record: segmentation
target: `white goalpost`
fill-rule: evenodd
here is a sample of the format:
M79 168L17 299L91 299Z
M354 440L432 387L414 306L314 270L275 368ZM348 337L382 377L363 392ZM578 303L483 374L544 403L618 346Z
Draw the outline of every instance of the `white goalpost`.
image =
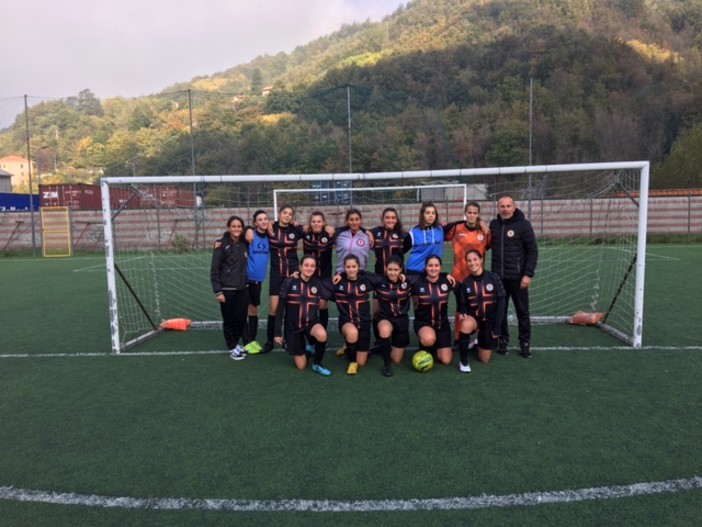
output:
M112 351L116 354L160 332L160 322L173 318L189 318L195 328L221 328L220 310L212 298L209 275L212 242L221 237L229 215L239 215L249 224L254 210L263 209L273 218L282 204L294 205L298 222L305 223L310 212L322 210L331 225L340 225L349 207L361 209L366 228L379 224L383 208L395 207L406 230L417 223L420 202L434 201L442 222L462 220L465 202L479 202L482 218L488 221L496 215L495 202L500 195L509 194L533 224L539 247L539 262L531 293L531 310L533 323L555 323L567 321L578 311L602 313L598 327L638 349L642 344L649 165L648 161L377 173L334 174L115 177L101 179ZM453 254L447 243L445 261Z

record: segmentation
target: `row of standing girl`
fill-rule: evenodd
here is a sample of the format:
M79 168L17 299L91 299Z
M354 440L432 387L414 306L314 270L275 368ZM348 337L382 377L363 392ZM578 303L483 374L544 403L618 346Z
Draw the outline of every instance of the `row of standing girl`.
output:
M396 210L389 207L382 212L382 224L370 230L362 229L361 213L353 208L346 213L346 226L337 230L327 226L322 212L313 213L306 228L293 224L294 214L292 207L281 207L278 221L270 223L264 211L257 211L253 217L253 228L244 231L243 221L237 217L230 218L226 235L215 244L211 274L213 287L222 308L225 339L234 359L244 358L247 352L270 351L282 338L280 326L284 323L284 340L299 369L307 367L307 356L313 356L313 370L323 375L331 374L322 364L327 339L328 301L336 301L339 313L339 329L345 341L344 351L349 360L348 374L355 375L368 358L371 326L376 337L376 349L384 358L383 374L392 375L392 364L400 362L409 343L409 302L414 298L415 316L414 328L421 347L432 350L440 363L450 364L452 360L452 341L458 341L461 371L471 371L468 362L469 335L479 329L478 356L484 363L489 360L505 300L499 278L484 270L484 254L490 243L489 232L479 218L479 204L470 202L465 208L465 220L446 225L440 224L436 207L431 203L422 203L418 224L407 233L403 230ZM255 341L258 324L258 307L269 256L270 260L270 296L267 341L262 350ZM241 257L248 247L248 280L246 289L225 278L241 269L232 265L232 254ZM452 241L454 248L453 276L441 272L444 240ZM457 298L456 335L453 339L448 320L448 300L453 290ZM242 299L246 294L248 288L248 324L242 322ZM332 252L335 248L339 259L336 278L332 281ZM375 273L365 272L371 249L375 254ZM305 256L298 262L297 247L302 238ZM238 307L226 306L231 295ZM409 252L407 268L403 265L404 255ZM237 344L240 337L246 345Z

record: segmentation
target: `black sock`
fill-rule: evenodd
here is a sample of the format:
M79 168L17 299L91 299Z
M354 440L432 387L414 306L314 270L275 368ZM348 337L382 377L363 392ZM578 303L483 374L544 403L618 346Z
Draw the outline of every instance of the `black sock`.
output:
M275 334L275 328L276 316L274 315L270 315L269 313L268 317L267 334L267 342L269 343L273 343Z
M470 335L465 334L461 333L458 341L459 345L460 362L464 365L468 363L468 355L469 351Z
M386 365L391 362L391 343L389 338L380 338L378 342L381 354Z
M325 329L326 329L328 325L329 315L329 310L327 309L320 309L319 312L319 316L320 322Z
M314 360L314 364L321 365L326 349L326 342L319 342L317 341L314 345L315 349Z
M254 341L256 340L258 325L258 315L248 316L248 337L249 341Z
M347 340L346 342L346 355L348 358L350 362L357 362L357 355L356 357L357 349L357 342L351 343L350 344Z

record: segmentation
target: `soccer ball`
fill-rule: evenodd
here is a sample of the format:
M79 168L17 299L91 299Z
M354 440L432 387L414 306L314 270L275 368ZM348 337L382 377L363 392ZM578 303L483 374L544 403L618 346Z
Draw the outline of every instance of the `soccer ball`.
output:
M420 372L426 372L432 369L434 364L434 360L431 354L424 350L420 350L415 353L412 358L412 364L415 369Z

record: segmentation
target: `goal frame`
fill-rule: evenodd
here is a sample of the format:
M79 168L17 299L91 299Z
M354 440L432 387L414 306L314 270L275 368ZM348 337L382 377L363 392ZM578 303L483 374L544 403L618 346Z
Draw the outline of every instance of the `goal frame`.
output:
M418 178L429 179L443 179L452 177L544 174L560 172L596 171L605 170L638 170L640 174L638 196L638 221L635 259L630 266L630 271L635 272L633 317L631 334L626 334L604 323L598 324L603 330L626 342L635 349L642 348L646 246L646 231L648 212L648 194L650 167L650 161L629 161L593 163L520 166L488 168L381 172L376 173L260 175L220 175L108 177L100 179L102 206L112 353L119 354L125 349L162 331L152 322L153 331L123 345L120 339L120 327L117 296L117 282L119 270L115 263L114 233L112 224L113 216L110 201L110 185L151 184L246 183L308 183L314 181L329 181L374 182L400 179L405 181Z

